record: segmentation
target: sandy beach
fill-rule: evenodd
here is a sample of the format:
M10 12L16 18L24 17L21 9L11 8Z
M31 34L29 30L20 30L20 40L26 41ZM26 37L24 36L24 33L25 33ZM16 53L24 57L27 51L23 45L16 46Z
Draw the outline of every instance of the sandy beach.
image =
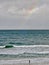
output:
M29 59L21 59L9 60L0 60L0 65L49 65L49 58L33 58L35 59L30 59L30 63L29 64Z
M49 65L49 63L45 62L46 63L32 63L29 65ZM20 63L18 64L1 64L4 65L28 65L30 64L22 63L23 64Z

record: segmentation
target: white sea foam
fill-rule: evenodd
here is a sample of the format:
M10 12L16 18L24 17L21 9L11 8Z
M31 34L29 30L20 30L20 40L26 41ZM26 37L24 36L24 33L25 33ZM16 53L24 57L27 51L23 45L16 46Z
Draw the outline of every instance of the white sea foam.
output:
M14 45L12 46L16 48L17 47L49 47L49 45L22 45L20 46ZM7 46L0 46L0 48L5 48Z
M13 45L13 48L5 48L5 46L1 47L3 46L0 46L0 54L11 54L9 55L13 54L11 55L15 54L13 55L22 54L29 54L27 53L31 54L35 53L36 54L49 54L49 45L27 45L19 46Z
M24 45L20 46L12 45L15 47L49 47L49 45Z
M5 46L0 46L0 48L5 48Z

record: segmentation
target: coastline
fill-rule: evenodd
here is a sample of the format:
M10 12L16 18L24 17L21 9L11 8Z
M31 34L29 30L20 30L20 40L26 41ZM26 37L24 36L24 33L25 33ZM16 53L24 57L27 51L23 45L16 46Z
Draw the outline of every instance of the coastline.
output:
M31 58L33 59L16 59L12 60L14 59L8 60L0 60L0 65L44 65L49 65L49 58ZM30 60L30 64L29 64L29 60Z

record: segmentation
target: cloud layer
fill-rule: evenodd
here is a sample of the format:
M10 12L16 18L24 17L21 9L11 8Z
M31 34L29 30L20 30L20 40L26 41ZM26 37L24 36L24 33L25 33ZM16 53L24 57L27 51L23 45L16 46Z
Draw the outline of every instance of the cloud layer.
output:
M0 0L0 29L49 29L49 0Z

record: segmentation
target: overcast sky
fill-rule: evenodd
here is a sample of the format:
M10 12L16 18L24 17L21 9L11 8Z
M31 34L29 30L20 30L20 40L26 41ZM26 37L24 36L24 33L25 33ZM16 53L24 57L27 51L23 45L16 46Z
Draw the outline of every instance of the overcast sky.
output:
M49 0L0 0L0 29L49 29Z

